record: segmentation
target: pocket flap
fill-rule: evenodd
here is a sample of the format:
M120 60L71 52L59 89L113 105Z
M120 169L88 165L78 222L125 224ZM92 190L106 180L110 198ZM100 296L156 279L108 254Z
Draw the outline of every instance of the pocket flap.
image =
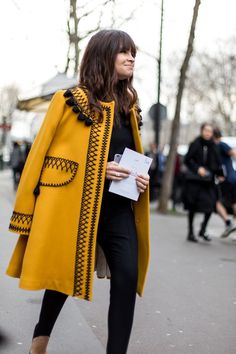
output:
M78 168L78 163L74 161L60 157L48 156L46 156L44 162L42 171L40 179L40 186L57 187L63 186L69 184L74 178L77 172Z

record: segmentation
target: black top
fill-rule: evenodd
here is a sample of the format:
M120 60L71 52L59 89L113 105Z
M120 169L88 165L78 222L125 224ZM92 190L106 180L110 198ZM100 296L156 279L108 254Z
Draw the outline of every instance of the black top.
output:
M113 161L114 159L114 155L117 154L122 154L124 150L126 147L131 149L134 150L134 142L129 117L128 117L124 114L119 114L119 120L120 124L114 122L114 124L111 137L110 146L109 150L108 161Z
M108 162L114 160L114 154L122 154L126 147L135 150L135 147L129 117L122 113L123 114L119 113L119 119L120 123L118 125L115 121L114 123L111 138L108 158ZM130 199L115 194L108 191L111 181L107 179L105 181L103 196L102 205L102 211L107 210L112 206L116 207L120 205L121 206L130 205Z
M221 176L223 175L223 173L220 160L220 156L218 151L216 145L213 140L205 140L200 136L195 139L190 145L189 149L185 157L184 161L188 168L194 172L197 173L199 167L203 166L216 175Z

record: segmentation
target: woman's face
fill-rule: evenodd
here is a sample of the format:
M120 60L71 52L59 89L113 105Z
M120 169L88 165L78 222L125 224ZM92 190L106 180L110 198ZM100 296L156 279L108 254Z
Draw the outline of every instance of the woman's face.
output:
M131 52L131 50L127 51L123 51L117 54L115 62L115 70L118 76L119 81L120 80L124 80L129 78L132 77L134 69L135 58L133 56Z
M213 136L213 130L212 126L208 125L206 125L202 130L201 134L202 138L206 140L210 140Z

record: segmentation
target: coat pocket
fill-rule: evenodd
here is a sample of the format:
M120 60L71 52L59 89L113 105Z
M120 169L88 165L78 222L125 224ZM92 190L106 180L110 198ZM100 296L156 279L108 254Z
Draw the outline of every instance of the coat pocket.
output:
M77 172L79 164L77 162L67 159L61 157L47 156L45 158L39 183L40 186L53 187L59 187L64 186L70 183L74 178Z

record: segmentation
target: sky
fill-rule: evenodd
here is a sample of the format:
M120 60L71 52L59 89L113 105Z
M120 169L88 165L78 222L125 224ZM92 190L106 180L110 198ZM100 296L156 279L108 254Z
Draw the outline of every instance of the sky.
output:
M29 93L32 88L46 81L55 75L57 71L62 71L65 64L67 48L66 23L68 12L68 0L9 0L0 2L0 42L1 46L0 69L0 87L15 83L21 91ZM195 50L213 51L219 39L225 39L236 34L236 23L235 19L236 7L236 0L202 0L199 12L196 33ZM124 24L121 28L130 34L139 48L143 51L153 55L158 54L160 18L160 0L119 0L120 5L117 10L121 16L126 16L138 2L139 6L132 21ZM163 56L162 58L164 71L166 63L174 52L185 53L192 14L195 0L164 0ZM157 74L155 61L152 57L139 53L136 63L135 82L144 110L156 101L156 80ZM82 25L86 28L91 28L95 23L87 18ZM109 14L104 11L103 24L109 26ZM96 4L100 0L95 0L89 4ZM164 102L165 97L161 97Z

